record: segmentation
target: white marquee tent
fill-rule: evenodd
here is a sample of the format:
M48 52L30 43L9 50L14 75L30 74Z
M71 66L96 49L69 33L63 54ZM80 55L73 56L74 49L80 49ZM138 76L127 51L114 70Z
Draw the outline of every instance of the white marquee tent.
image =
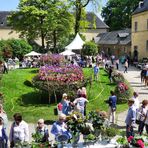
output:
M38 56L43 55L34 51L31 51L31 52L25 55L26 56Z
M82 49L84 42L81 38L77 32L77 35L76 36L71 43L64 48L67 50L72 50L70 51L74 50L78 50Z
M70 50L64 50L66 51L59 53L62 55L67 56L71 56L76 54Z

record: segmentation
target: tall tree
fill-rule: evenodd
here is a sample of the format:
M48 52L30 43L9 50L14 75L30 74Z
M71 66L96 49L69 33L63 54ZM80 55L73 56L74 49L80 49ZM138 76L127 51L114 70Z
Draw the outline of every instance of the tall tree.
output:
M80 30L80 25L81 21L82 13L85 7L90 3L97 8L99 7L99 2L100 4L101 0L71 0L71 3L73 7L74 5L75 15L75 34L79 32Z
M49 39L53 41L51 41L54 45L52 46L56 47L57 43L57 37L56 39L57 34L62 32L64 36L65 34L66 36L67 32L71 33L71 28L73 21L72 16L69 12L69 6L65 5L65 0L20 0L20 2L18 8L19 11L13 12L9 18L9 22L12 27L17 31L21 33L21 36L25 37L29 39L36 39L40 38L41 40L42 47L44 50L45 46L45 44ZM50 37L54 35L54 37Z
M140 0L109 0L105 7L104 6L101 14L104 19L105 23L110 26L110 30L116 30L126 28L130 28L131 26L131 19L132 13L138 5L139 1L142 1Z

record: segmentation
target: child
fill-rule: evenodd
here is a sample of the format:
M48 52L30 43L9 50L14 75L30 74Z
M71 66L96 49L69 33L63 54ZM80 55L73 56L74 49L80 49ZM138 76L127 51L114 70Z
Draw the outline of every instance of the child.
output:
M4 126L3 120L0 116L0 148L8 148L7 142L8 140L8 136L7 138L6 132Z

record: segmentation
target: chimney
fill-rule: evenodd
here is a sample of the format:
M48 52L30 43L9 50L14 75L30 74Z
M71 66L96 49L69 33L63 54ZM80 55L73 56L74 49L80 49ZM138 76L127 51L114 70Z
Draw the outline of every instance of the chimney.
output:
M141 0L139 3L139 8L142 8L144 4L143 0L142 2Z

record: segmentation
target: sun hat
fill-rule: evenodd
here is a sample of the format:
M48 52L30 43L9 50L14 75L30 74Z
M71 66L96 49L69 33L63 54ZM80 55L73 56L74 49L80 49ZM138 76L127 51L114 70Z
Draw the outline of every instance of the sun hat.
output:
M67 94L65 92L62 96L62 98L68 97L67 96Z

